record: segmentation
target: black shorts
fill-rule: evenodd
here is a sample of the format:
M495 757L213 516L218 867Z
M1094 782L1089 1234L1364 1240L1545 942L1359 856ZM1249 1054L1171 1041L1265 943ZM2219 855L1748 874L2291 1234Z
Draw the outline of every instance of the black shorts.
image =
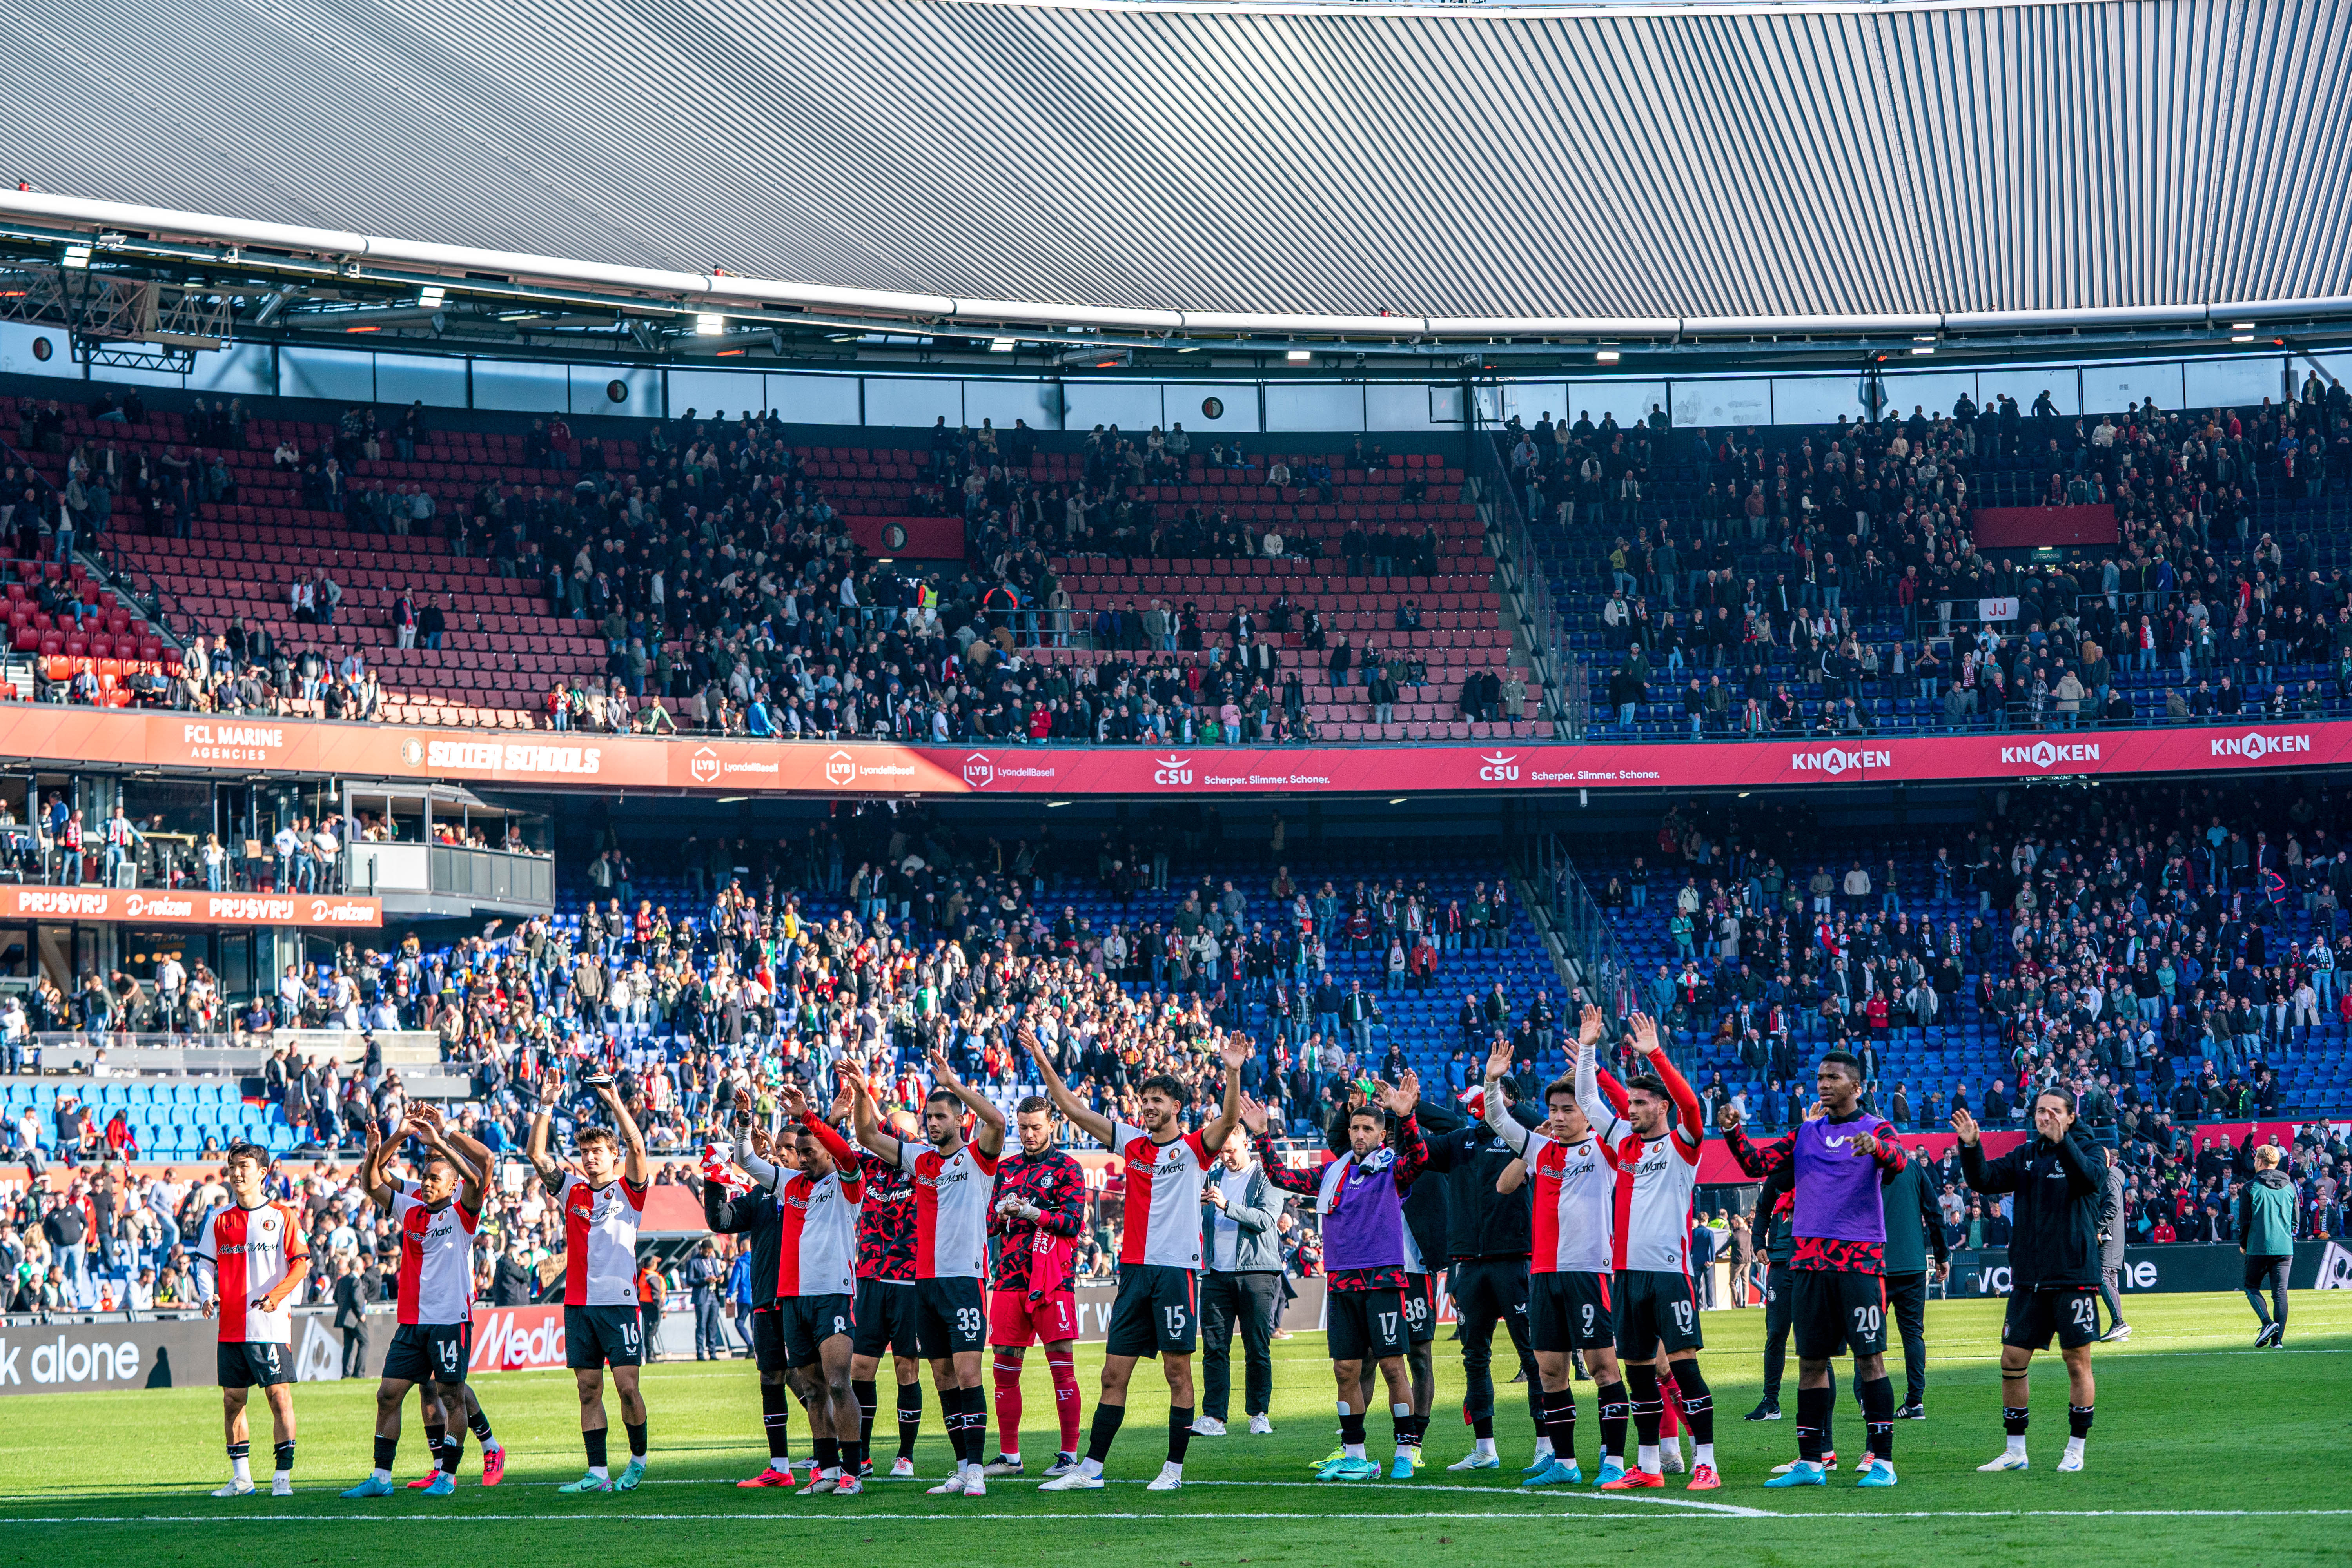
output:
M753 1309L751 1316L751 1342L756 1369L762 1373L782 1373L789 1368L781 1310L775 1303Z
M980 1280L970 1277L949 1277L917 1280L913 1285L912 1318L919 1355L935 1361L959 1352L981 1351L985 1342L986 1320Z
M1534 1273L1529 1279L1528 1321L1530 1347L1539 1352L1559 1353L1614 1345L1617 1339L1611 1276L1587 1270Z
M1456 1259L1446 1273L1448 1293L1454 1303L1458 1339L1467 1331L1481 1331L1490 1335L1496 1322L1516 1323L1515 1339L1524 1333L1529 1292L1528 1265L1523 1258Z
M915 1288L913 1283L859 1278L853 1315L853 1354L877 1360L889 1353L912 1357L919 1352L915 1329Z
M221 1342L216 1348L217 1384L224 1388L267 1387L295 1381L295 1360L289 1344L265 1342Z
M383 1378L415 1383L430 1382L451 1384L464 1383L469 1367L472 1327L470 1320L454 1324L401 1324L395 1329L383 1366Z
M776 1314L781 1320L781 1333L787 1368L797 1368L817 1363L821 1358L821 1346L828 1338L851 1336L855 1328L851 1297L844 1292L779 1299Z
M2063 1350L2087 1346L2099 1339L2097 1288L2085 1285L2014 1291L2009 1299L2001 1331L2002 1345L2033 1351L2047 1349L2054 1334Z
M1429 1343L1434 1341L1438 1316L1433 1277L1426 1274L1407 1273L1401 1299L1409 1346Z
M574 1370L641 1366L645 1361L645 1317L640 1305L565 1305L566 1367Z
M2282 1255L2246 1255L2243 1259L2243 1289L2250 1290L2267 1290L2274 1284L2274 1272L2279 1267L2291 1264L2291 1258Z
M1334 1361L1377 1361L1403 1355L1411 1342L1401 1293L1391 1288L1366 1291L1333 1292L1327 1296L1327 1337L1329 1354Z
M1154 1357L1163 1353L1190 1355L1194 1350L1198 1313L1197 1275L1194 1270L1176 1266L1148 1264L1120 1265L1118 1288L1108 1326L1105 1353L1110 1355Z
M1651 1270L1622 1270L1614 1274L1619 1352L1625 1361L1639 1362L1654 1359L1662 1346L1668 1352L1703 1348L1703 1341L1690 1280L1682 1273Z
M1833 1358L1850 1349L1856 1358L1884 1354L1887 1346L1887 1303L1883 1277L1853 1270L1792 1269L1792 1338L1801 1359L1823 1360Z

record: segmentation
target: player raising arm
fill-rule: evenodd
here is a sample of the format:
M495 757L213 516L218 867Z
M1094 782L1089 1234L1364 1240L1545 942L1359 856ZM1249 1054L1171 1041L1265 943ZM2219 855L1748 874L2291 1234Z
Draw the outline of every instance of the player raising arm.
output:
M640 1131L606 1075L593 1074L583 1079L612 1116L614 1127L588 1126L573 1138L578 1171L568 1170L548 1149L551 1115L562 1089L561 1077L551 1069L544 1077L527 1145L527 1156L563 1215L566 1271L565 1305L566 1361L575 1375L587 1468L582 1479L558 1489L567 1494L632 1490L642 1481L646 1468L647 1418L638 1383L646 1351L636 1279L637 1231L651 1184L651 1168ZM607 1468L608 1418L603 1397L604 1370L609 1365L622 1408L632 1458L620 1477L614 1478Z
M1240 1118L1240 1075L1252 1058L1253 1045L1244 1035L1227 1036L1220 1047L1224 1071L1223 1103L1217 1115L1193 1133L1180 1131L1189 1092L1178 1079L1153 1075L1139 1085L1140 1127L1120 1123L1092 1110L1066 1085L1034 1033L1024 1026L1019 1034L1056 1109L1115 1155L1125 1181L1118 1292L1108 1328L1100 1394L1090 1427L1087 1454L1076 1469L1042 1484L1041 1490L1100 1489L1105 1461L1124 1417L1129 1381L1138 1358L1159 1355L1171 1395L1167 1458L1148 1490L1177 1490L1196 1414L1192 1365L1202 1233L1201 1208L1211 1165Z
M921 1147L884 1130L870 1089L857 1074L849 1074L856 1093L855 1127L858 1142L883 1160L908 1172L915 1184L914 1327L919 1354L930 1363L957 1458L956 1472L931 1495L985 1496L984 1451L987 1418L981 1364L986 1321L981 1288L989 1207L1006 1124L1003 1114L983 1096L961 1082L942 1052L930 1057L933 1084L924 1101ZM974 1137L967 1142L962 1130L966 1110L975 1118Z
M1574 1075L1549 1085L1544 1095L1549 1120L1538 1130L1525 1130L1508 1113L1501 1087L1512 1066L1512 1046L1498 1037L1486 1063L1484 1115L1494 1134L1517 1151L1534 1184L1527 1325L1538 1364L1544 1410L1540 1430L1553 1457L1549 1466L1529 1472L1523 1486L1581 1485L1583 1478L1577 1458L1571 1355L1581 1350L1596 1384L1601 1431L1598 1479L1621 1477L1629 1402L1615 1352L1616 1331L1612 1308L1614 1167L1582 1106L1598 1093L1596 1049L1605 1022L1596 1007L1583 1011Z
M1976 1193L2012 1194L2011 1288L2000 1337L2005 1451L1979 1471L2025 1470L2030 1365L2033 1353L2058 1339L2070 1384L2070 1436L2057 1469L2065 1473L2083 1469L2095 1394L2091 1346L2098 1339L2097 1303L2101 1260L2096 1231L2105 1186L2104 1159L2078 1129L2073 1091L2054 1087L2042 1089L2033 1101L2034 1135L2007 1154L1987 1161L1977 1125L1965 1109L1954 1110L1950 1122L1958 1139L1963 1180Z
M794 1136L800 1171L775 1189L780 1214L776 1303L788 1367L803 1374L818 1470L805 1495L856 1495L863 1489L859 1478L860 1410L851 1386L852 1324L858 1212L864 1197L854 1149L809 1106L798 1084L787 1083L782 1090L782 1105Z
M198 1295L205 1316L218 1319L217 1374L223 1395L225 1431L233 1478L212 1495L236 1498L255 1491L249 1469L248 1389L259 1385L272 1415L275 1460L271 1494L289 1497L297 1431L291 1392L295 1372L289 1303L309 1273L309 1249L295 1209L267 1199L265 1182L275 1157L258 1145L241 1141L231 1144L225 1163L231 1203L208 1214L191 1250Z

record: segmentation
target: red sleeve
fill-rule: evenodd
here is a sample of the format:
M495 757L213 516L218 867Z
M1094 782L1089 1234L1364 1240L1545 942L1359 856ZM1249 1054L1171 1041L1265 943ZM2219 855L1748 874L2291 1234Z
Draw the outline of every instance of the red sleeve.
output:
M1066 1156L1066 1163L1057 1172L1053 1185L1054 1202L1049 1205L1041 1205L1041 1216L1035 1223L1038 1229L1051 1235L1066 1238L1076 1238L1083 1231L1087 1191L1083 1173L1074 1161L1067 1161Z
M1902 1146L1894 1138L1895 1129L1891 1123L1883 1121L1874 1129L1876 1143L1873 1157L1883 1172L1890 1175L1900 1172L1906 1167L1907 1157Z
M1596 1068L1596 1084L1604 1099L1617 1116L1622 1119L1628 1108L1629 1097L1624 1086L1607 1070Z
M1661 1050L1650 1058L1676 1110L1677 1122L1675 1131L1676 1145L1691 1163L1696 1163L1697 1152L1704 1140L1703 1108L1686 1081Z
M803 1123L824 1148L837 1168L845 1173L857 1171L859 1164L856 1151L832 1127L812 1110L803 1114Z
M1394 1142L1397 1157L1393 1168L1395 1184L1400 1192L1407 1191L1428 1163L1428 1148L1415 1118L1408 1116L1397 1126Z
M1321 1167L1295 1168L1286 1164L1262 1164L1261 1168L1270 1184L1284 1190L1307 1196L1317 1196L1320 1194L1322 1179Z
M1764 1144L1751 1143L1746 1136L1743 1126L1735 1126L1725 1132L1726 1146L1745 1174L1759 1178L1768 1174L1790 1151L1790 1140L1779 1140Z

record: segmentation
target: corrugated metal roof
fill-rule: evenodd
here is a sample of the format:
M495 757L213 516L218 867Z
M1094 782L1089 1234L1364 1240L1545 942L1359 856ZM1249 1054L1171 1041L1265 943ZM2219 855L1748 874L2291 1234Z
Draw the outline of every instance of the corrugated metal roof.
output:
M2136 0L2117 4L1542 10L1013 5L950 0L16 0L0 14L7 175L52 191L182 210L622 265L1003 300L1247 313L1728 318L2072 310L2352 295L2352 0Z

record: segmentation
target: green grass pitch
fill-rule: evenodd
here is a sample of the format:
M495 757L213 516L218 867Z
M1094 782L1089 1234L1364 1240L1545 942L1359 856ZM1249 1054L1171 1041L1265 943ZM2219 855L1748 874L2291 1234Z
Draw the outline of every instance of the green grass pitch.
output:
M2191 1563L2346 1563L2352 1554L2352 1295L2305 1293L2294 1300L2294 1338L2284 1351L2252 1351L2252 1316L2236 1296L2152 1296L2133 1299L2134 1341L2097 1350L2098 1414L2085 1473L2059 1475L2066 1387L2054 1353L2037 1359L2031 1472L1979 1476L1973 1468L2000 1450L1996 1302L1931 1304L1928 1420L1897 1426L1899 1489L1860 1493L1843 1469L1825 1490L1766 1491L1759 1483L1794 1451L1794 1422L1745 1423L1759 1383L1760 1312L1709 1313L1703 1364L1717 1398L1723 1490L1612 1497L1517 1489L1531 1438L1520 1388L1502 1390L1503 1471L1450 1476L1443 1468L1467 1449L1458 1362L1440 1341L1438 1404L1423 1474L1412 1481L1318 1485L1309 1468L1334 1446L1330 1381L1316 1336L1277 1344L1276 1435L1194 1439L1181 1493L1145 1493L1163 1453L1165 1391L1147 1364L1103 1492L1040 1496L1033 1480L997 1482L984 1500L927 1498L919 1482L880 1482L854 1500L733 1489L765 1454L750 1363L665 1364L647 1373L653 1453L648 1485L629 1497L558 1498L552 1487L583 1468L572 1386L562 1373L482 1377L478 1392L511 1455L504 1486L483 1489L472 1447L455 1498L337 1499L369 1464L372 1384L301 1384L297 1496L268 1498L267 1415L254 1434L262 1493L230 1501L205 1495L226 1477L215 1390L19 1396L0 1403L0 1567L85 1563L320 1565L732 1562L747 1552L887 1566L996 1560L1032 1568L1109 1562L1159 1565L1579 1562L1638 1552L1644 1565L1850 1562L2000 1565ZM1024 1396L1032 1471L1056 1442L1043 1357L1033 1352ZM933 1398L917 1466L934 1479L949 1467ZM1837 1443L1850 1458L1863 1434L1842 1373ZM399 1477L418 1474L425 1457L412 1406ZM1579 1432L1589 1474L1597 1428L1584 1383ZM1081 1348L1080 1378L1092 1407L1095 1353ZM1387 1454L1385 1420L1374 1415L1374 1457ZM805 1452L806 1423L794 1413L794 1449Z

